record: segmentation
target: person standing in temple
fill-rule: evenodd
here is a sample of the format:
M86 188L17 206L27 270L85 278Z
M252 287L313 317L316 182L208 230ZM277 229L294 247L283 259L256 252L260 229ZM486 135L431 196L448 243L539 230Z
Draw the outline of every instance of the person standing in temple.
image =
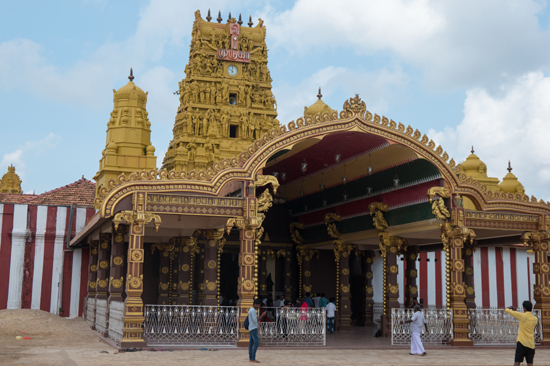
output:
M326 306L327 318L327 335L329 331L331 335L334 331L335 313L336 311L335 298L331 296L330 301Z
M315 307L314 306L314 304L310 296L310 292L306 293L305 302L306 302L308 307L311 308Z
M317 308L321 307L320 306L320 300L321 298L318 292L312 299L314 303L314 306Z
M523 361L525 357L528 366L532 366L535 353L535 348L534 333L539 320L531 313L533 305L530 301L523 301L523 313L519 312L512 306L505 309L505 312L518 319L519 323L518 333L514 366L519 366Z
M411 319L406 321L403 321L402 324L411 323L410 329L411 333L411 355L420 354L423 356L427 355L424 348L421 340L422 326L425 326L426 332L428 332L428 328L424 317L421 311L419 305L414 305L414 313Z
M326 307L329 302L327 298L325 297L325 293L322 293L321 296L319 303L319 307L322 308L326 308Z
M261 309L260 308L262 303L260 299L255 299L253 305L249 310L248 315L249 326L248 328L250 336L249 341L249 361L253 363L261 363L256 360L256 352L258 348L259 344L258 324L258 320L262 320L265 316L266 312L262 313L258 319L257 310Z

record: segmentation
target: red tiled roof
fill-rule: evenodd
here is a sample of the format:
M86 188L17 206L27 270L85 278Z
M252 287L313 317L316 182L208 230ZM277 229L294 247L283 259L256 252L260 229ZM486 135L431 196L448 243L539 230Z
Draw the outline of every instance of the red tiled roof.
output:
M44 193L40 195L34 196L30 195L30 198L17 202L26 204L37 205L69 206L73 205L81 207L93 207L95 195L96 184L84 178L70 184Z
M32 194L20 194L4 193L0 193L0 203L20 203L26 200L28 200L33 198L38 197L38 195Z

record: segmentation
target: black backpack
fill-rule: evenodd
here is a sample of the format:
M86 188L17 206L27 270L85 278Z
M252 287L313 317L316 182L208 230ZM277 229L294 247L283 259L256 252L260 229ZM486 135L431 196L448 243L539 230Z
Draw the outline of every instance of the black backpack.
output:
M249 328L249 317L248 314L243 324L244 327L247 331Z

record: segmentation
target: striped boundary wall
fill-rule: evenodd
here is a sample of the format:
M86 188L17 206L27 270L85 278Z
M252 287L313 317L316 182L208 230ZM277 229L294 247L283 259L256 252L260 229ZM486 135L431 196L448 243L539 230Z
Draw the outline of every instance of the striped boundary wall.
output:
M66 249L66 237L69 230L71 238L83 229L86 223L97 211L92 208L75 208L71 228L69 228L71 207L12 204L0 204L0 279L0 309L38 309L66 317L76 317L82 315L83 304L87 289L89 249Z
M474 276L475 300L477 308L504 308L512 305L517 307L525 300L533 301L533 290L534 276L533 272L534 254L528 253L526 249L505 247L484 247L477 249L474 255ZM417 299L424 299L424 305L441 307L446 305L445 256L445 251L420 253L416 267L418 275L417 280L418 292ZM374 289L373 298L375 303L382 303L382 292L377 290L383 287L383 272L382 259L377 251L373 271L373 285ZM398 260L399 303L404 303L405 267L404 261Z

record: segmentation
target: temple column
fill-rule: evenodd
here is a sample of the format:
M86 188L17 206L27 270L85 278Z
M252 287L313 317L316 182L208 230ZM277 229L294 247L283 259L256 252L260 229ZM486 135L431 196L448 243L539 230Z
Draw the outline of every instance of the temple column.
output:
M124 311L123 293L124 289L124 274L125 252L125 242L124 237L128 232L128 225L119 225L118 230L113 229L113 233L111 246L110 271L109 292L110 294L108 302L109 310L109 323L108 330L109 338L114 339L120 339L122 336L122 331L123 325L122 318Z
M312 290L312 281L311 274L312 269L311 267L314 254L320 255L317 250L308 249L303 246L297 246L297 258L300 265L301 282L300 297L302 302L307 293L311 294Z
M254 240L255 234L255 230L252 228L245 228L240 230L240 243L239 266L239 273L238 294L239 298L238 305L240 310L239 325L239 334L238 347L247 347L249 340L249 332L242 326L248 314L249 308L253 306L253 302L255 297L256 291L254 283L254 270L257 269Z
M463 254L465 270L463 275L466 292L465 302L467 309L476 309L475 296L474 272L473 270L474 267L473 254L475 251L475 246L468 241L467 240L464 244Z
M204 286L205 272L204 265L205 251L204 246L198 243L197 257L196 255L197 271L197 280L195 285L197 293L197 298L195 302L196 305L203 305L204 297Z
M203 305L215 306L218 305L218 289L219 285L218 272L219 263L218 250L220 241L223 237L224 233L223 229L221 230L208 230L206 234L207 240L204 250L204 286L203 297L204 295Z
M406 276L405 299L405 306L410 306L414 298L418 297L417 276L417 259L418 255L416 247L408 247L408 251L403 254L406 260L406 271L405 276Z
M100 241L98 257L96 304L96 329L103 337L107 337L109 325L108 324L109 312L108 297L110 268L109 264L110 260L111 238L112 238L111 234L104 233L100 235Z
M548 260L548 256L550 240L550 233L547 228L550 228L550 216L544 216L539 219L540 227L545 231L531 232L523 233L522 238L524 245L532 248L535 256L535 261L533 265L533 272L535 275L534 291L535 309L541 310L541 318L543 341L542 346L550 346L550 287L549 283L550 265Z
M259 294L261 299L268 295L267 290L267 282L266 284L267 276L267 254L266 250L261 250L260 253L259 267L260 269L260 284L259 288L260 292Z
M178 292L177 305L192 305L191 284L194 282L192 277L193 271L194 257L197 247L197 239L193 237L181 238L181 245L179 253Z
M373 289L373 264L375 256L374 251L364 251L362 267L364 268L365 282L365 290L366 294L365 305L365 325L374 325L374 312Z
M284 271L283 275L284 291L285 299L290 301L292 296L292 292L291 269L292 271L291 264L292 264L291 259L292 258L291 254L291 250L281 249L277 251L277 258L283 257L282 258L284 262Z
M384 288L383 290L384 294L383 313L381 321L382 327L382 336L387 337L391 335L391 316L393 308L400 308L399 297L398 272L398 266L397 262L398 258L398 254L402 247L406 243L405 239L397 237L391 236L385 231L379 233L381 255L384 261L383 273L384 277L383 284Z
M463 273L465 269L464 261L462 255L465 240L469 240L472 244L475 237L475 233L464 226L464 209L459 207L454 207L452 216L454 220L453 224L445 222L441 225L443 248L446 253L447 297L447 309L452 309L453 313L453 346L470 346L474 344L469 338L469 322L468 313L465 301L466 295Z
M157 304L162 305L170 305L169 297L170 261L170 253L167 249L163 243L159 248L159 276L158 293Z
M351 306L350 290L349 275L350 274L349 267L349 256L351 252L357 246L346 243L340 240L334 240L334 246L335 260L337 264L337 309L340 316L340 320L338 330L341 331L346 331L351 329L351 313L352 315Z
M99 241L97 240L92 240L90 243L90 257L89 261L88 284L87 306L86 315L86 319L91 328L95 330L96 301L97 273L98 253Z

